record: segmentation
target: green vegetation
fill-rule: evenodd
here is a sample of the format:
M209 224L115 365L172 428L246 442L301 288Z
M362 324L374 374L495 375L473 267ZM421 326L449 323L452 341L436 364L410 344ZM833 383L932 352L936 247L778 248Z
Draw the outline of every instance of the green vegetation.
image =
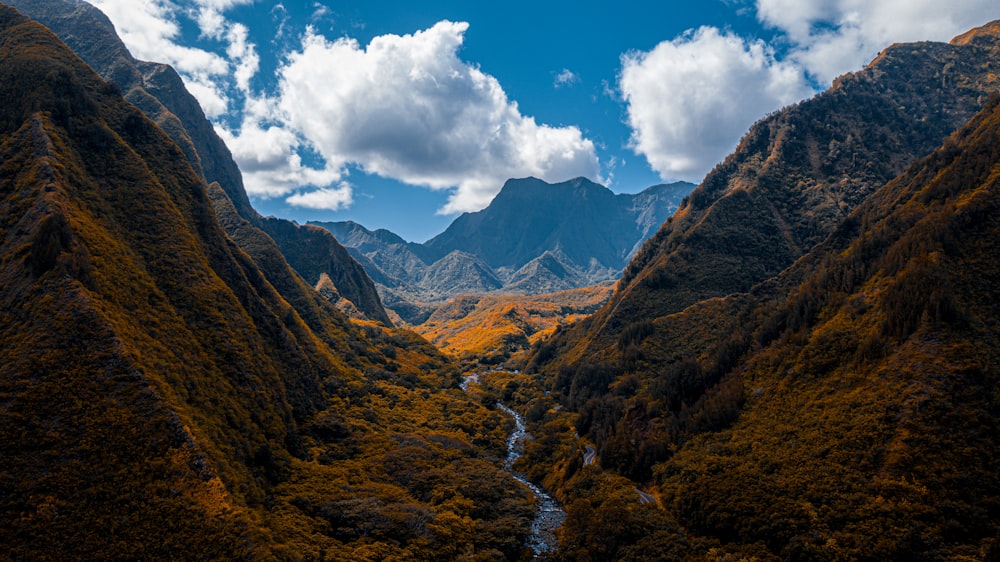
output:
M50 32L0 5L0 123L0 543L10 559L432 559L443 555L473 559L521 559L532 514L530 493L500 469L508 419L460 390L458 369L418 335L376 323L350 321L290 269L271 239L254 228L245 230L248 252L226 235L207 195L208 187L165 133L70 53ZM248 226L230 215L235 229Z
M617 363L566 365L545 383L581 436L595 443L602 468L653 486L663 508L662 518L638 523L640 530L608 557L628 558L627 548L655 535L675 558L882 560L985 559L996 555L1000 498L995 439L1000 426L997 360L999 293L993 282L1000 259L997 181L1000 171L1000 97L995 96L968 126L947 140L944 146L868 198L828 238L790 268L749 293L704 301L680 312L622 329L619 349L632 349ZM564 446L530 449L527 464L552 467L547 480L571 506L562 550L578 544L612 544L628 530L602 528L609 514L600 514L593 501L578 506L574 498L596 488L598 499L628 485L586 478L590 467L580 468L567 431L550 437ZM542 428L556 418L548 414L538 421Z

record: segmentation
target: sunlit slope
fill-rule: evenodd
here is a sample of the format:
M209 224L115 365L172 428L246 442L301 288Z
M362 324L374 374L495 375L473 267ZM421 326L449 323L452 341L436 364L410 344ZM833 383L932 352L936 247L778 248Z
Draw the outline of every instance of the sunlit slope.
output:
M555 293L530 296L508 295L471 295L456 297L437 308L427 321L412 328L444 351L454 355L474 357L482 359L494 358L498 361L529 348L531 344L551 335L558 328L592 313L611 295L612 283Z
M709 551L741 558L900 560L985 559L995 556L1000 510L1000 481L995 470L1000 406L997 361L1000 338L1000 291L993 281L1000 272L1000 97L994 97L983 111L939 149L869 197L825 240L785 271L748 293L707 300L628 332L625 366L581 364L547 380L564 405L579 411L574 430L595 444L601 467L649 483L669 517L669 525L626 531L645 548L697 557ZM615 515L600 499L603 488L580 465L578 446L543 461L565 469L558 476L565 496L573 502L565 532L566 555L607 545L616 526L601 524Z
M790 278L802 277L802 282L777 304L778 312L753 335L759 347L733 375L741 381L748 400L731 430L704 434L686 444L671 460L655 469L665 496L692 534L747 545L762 541L772 552L788 557L834 557L884 559L978 558L995 549L1000 503L1000 481L995 470L1000 402L997 361L1000 347L1000 294L994 281L1000 272L1000 100L996 99L967 127L921 164L868 199L841 229L841 235L821 246Z

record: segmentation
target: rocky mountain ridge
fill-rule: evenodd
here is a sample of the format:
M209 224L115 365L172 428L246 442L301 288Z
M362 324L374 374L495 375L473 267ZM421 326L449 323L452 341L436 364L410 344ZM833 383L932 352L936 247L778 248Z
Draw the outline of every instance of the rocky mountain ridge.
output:
M928 42L892 45L862 70L840 77L828 91L775 113L752 126L733 153L711 171L687 201L640 250L628 266L612 299L601 311L559 336L556 345L566 348L565 361L616 354L617 338L630 324L647 321L679 311L702 300L745 291L783 270L824 238L865 198L931 150L975 113L999 84L1000 36L982 30L955 44Z
M411 324L420 324L433 310L433 303L464 293L497 293L535 295L579 288L617 279L629 258L678 206L694 185L682 182L653 186L637 194L617 194L583 177L553 185L534 178L510 180L485 210L461 215L442 233L422 244L408 242L386 230L370 231L353 222L311 223L329 229L364 267L379 286L384 303Z
M289 266L271 239L238 213L234 202L217 182L208 185L171 137L44 27L0 3L0 199L0 541L5 559L258 560L335 559L524 558L533 510L529 492L500 467L505 448L505 417L459 389L460 374L447 358L414 333L369 320L350 319L321 296L328 283L315 290Z
M893 45L862 71L841 78L831 91L761 121L638 255L608 305L593 316L534 346L525 380L540 386L533 394L520 387L526 411L540 413L536 427L552 429L529 454L530 474L559 489L570 506L561 546L564 560L585 555L621 559L657 552L681 559L715 558L808 560L997 559L1000 482L995 473L1000 375L995 357L999 335L996 287L1000 193L1000 99L997 21L951 42ZM638 485L663 507L653 513L625 510ZM580 435L591 442L602 471L582 466ZM954 120L972 114L923 156L919 151ZM850 137L872 139L845 155L830 149Z

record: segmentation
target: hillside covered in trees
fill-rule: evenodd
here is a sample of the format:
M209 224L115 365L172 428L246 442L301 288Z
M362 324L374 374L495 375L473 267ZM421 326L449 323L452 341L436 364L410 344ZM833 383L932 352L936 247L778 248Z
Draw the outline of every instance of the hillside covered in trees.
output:
M721 233L700 228L679 229L714 185L711 175L638 258L603 312L535 347L538 392L522 397L527 411L548 412L535 420L542 437L530 455L530 470L562 493L569 510L561 551L567 559L602 550L610 558L636 559L637 546L695 559L718 557L851 560L989 559L997 554L999 482L995 472L998 426L996 270L999 256L996 215L1000 170L1000 97L994 94L972 121L892 181L873 190L793 264L747 289L708 299L691 296L683 269L671 269L649 256L698 259L684 244L708 244ZM629 485L599 476L600 470L580 465L581 446L564 421L595 447L602 468L648 486L663 507L655 512L634 505L619 516ZM606 350L599 336L581 361L575 337L601 320L605 330L633 304L652 314L622 325ZM981 32L948 48L972 45L992 53L997 37ZM702 213L702 225L723 207L744 196L730 190ZM836 89L914 47L896 45L859 76L845 78ZM770 119L778 123L806 110L823 96ZM769 122L763 122L744 141L743 150ZM654 276L675 276L672 283L653 284ZM750 228L750 234L771 232L766 223ZM975 66L994 68L995 53ZM737 161L739 150L716 173Z
M520 559L533 513L529 493L499 468L509 418L469 397L458 388L459 374L440 353L416 335L372 322L351 321L289 269L282 286L272 282L257 261L225 234L209 198L209 187L166 133L88 67L46 29L5 6L0 6L0 129L0 523L0 543L10 559L304 559L373 560L467 555Z

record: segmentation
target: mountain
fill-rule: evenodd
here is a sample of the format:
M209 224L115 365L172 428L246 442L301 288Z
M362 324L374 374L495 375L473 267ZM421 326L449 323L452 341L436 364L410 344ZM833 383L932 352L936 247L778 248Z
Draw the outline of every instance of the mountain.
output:
M996 471L1000 417L1000 372L996 365L1000 328L1000 294L992 280L1000 273L1000 196L997 179L1000 168L1000 96L994 96L980 114L939 149L869 197L826 239L788 269L748 294L714 299L656 321L649 333L633 342L637 355L628 377L595 394L581 412L575 429L596 442L601 465L626 471L655 457L646 489L665 509L654 516L627 511L603 498L614 492L597 471L579 469L566 481L564 500L571 503L560 549L566 560L578 553L670 552L679 558L710 548L735 559L994 560L999 553L1000 479Z
M497 291L520 294L542 294L578 288L617 278L636 250L666 219L694 186L684 182L650 187L638 194L617 194L582 177L555 185L533 178L509 180L485 210L461 215L442 233L423 244L410 243L385 230L369 231L353 222L311 223L329 229L378 283L383 300L410 324L420 324L434 308L430 304L461 293Z
M546 252L558 251L566 266L589 275L591 281L602 281L616 277L620 269L626 265L636 244L652 233L650 224L660 225L694 186L685 182L651 187L638 194L614 194L607 188L582 178L552 185L532 177L508 181L486 209L461 215L441 234L422 245L436 256L458 250L478 256L503 275L509 275Z
M337 294L370 318L388 324L389 319L379 299L375 288L362 269L332 237L325 232L279 219L261 217L252 207L244 189L240 172L228 149L216 133L197 101L185 88L179 75L168 65L135 60L117 36L113 26L104 14L82 0L9 0L9 4L48 27L65 41L78 55L107 80L116 84L128 99L167 132L182 150L197 173L208 182L218 182L236 213L268 236L233 236L243 249L258 259L263 251L270 255L281 253L287 262L276 267L291 266L314 286L325 273L337 288ZM266 270L268 276L285 276L286 272Z
M712 170L676 213L643 246L626 269L615 295L603 309L561 336L552 344L562 349L560 363L614 354L619 336L632 324L644 323L681 310L705 299L743 292L783 270L828 235L861 202L969 119L1000 83L994 68L1000 52L1000 40L996 34L982 33L966 42L901 44L889 47L863 70L840 77L828 91L773 114L753 126L730 156Z
M993 71L999 60L995 22L951 43L891 46L863 72L843 78L833 90L757 124L732 156L692 194L691 200L642 251L607 308L535 347L532 361L534 393L519 385L523 411L536 413L536 444L527 449L526 473L545 482L569 506L558 559L634 559L652 551L674 558L828 560L997 559L1000 481L995 470L1000 406L996 352L1000 330L997 288L999 246L1000 98ZM750 250L773 234L774 219L726 224L722 218L751 218L763 203L781 201L773 185L745 181L776 166L788 172L805 169L782 160L795 151L750 152L761 133L823 107L825 95L841 95L838 111L811 115L818 131L832 123L853 123L852 135L879 135L885 145L923 137L930 116L921 112L897 121L851 119L876 107L871 97L854 97L851 89L868 80L897 94L928 88L920 99L895 98L896 107L983 105L968 122L890 180L865 191L857 203L821 202L778 233L787 241L812 231L818 240L777 273L767 273L774 254L731 256L728 262L707 265L695 250L720 258L726 243ZM901 153L866 144L867 165L840 178L842 185L864 185L872 169L894 166ZM692 279L717 292L728 283L734 261L768 276L744 290L699 297ZM768 138L801 147L815 133L794 127ZM823 234L817 224L831 205L851 209ZM698 202L719 187L726 171L739 170L744 180L714 191L716 199ZM595 465L584 466L586 446L596 455ZM656 503L660 509L638 507L639 501ZM599 336L586 340L581 325Z
M369 320L351 321L286 264L272 242L259 254L270 274L223 229L220 220L249 241L270 238L235 211L236 205L218 183L208 185L168 134L92 70L49 30L0 4L0 197L0 538L5 558L17 560L78 559L420 559L468 557L522 559L533 513L530 493L501 468L509 418L460 391L458 369L418 335Z

